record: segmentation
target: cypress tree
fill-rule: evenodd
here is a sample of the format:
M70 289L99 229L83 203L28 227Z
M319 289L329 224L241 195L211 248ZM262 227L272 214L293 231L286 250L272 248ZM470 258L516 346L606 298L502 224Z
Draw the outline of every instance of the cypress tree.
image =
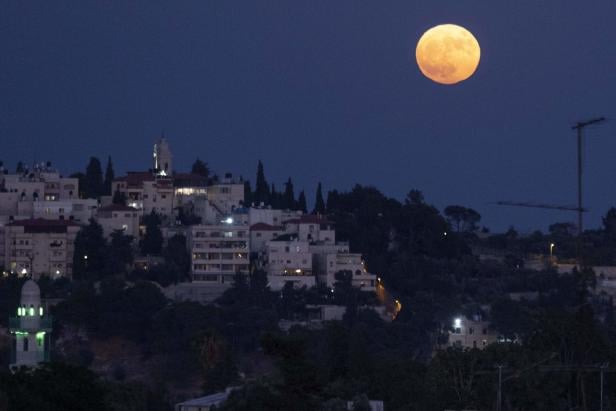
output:
M99 159L95 157L90 157L90 160L86 168L83 191L86 198L97 198L104 194L104 187L103 174L101 164Z
M258 204L262 202L267 205L270 201L270 189L268 184L265 178L264 172L264 168L262 163L259 159L256 180L255 191L253 201Z
M325 203L323 198L322 189L321 183L319 182L317 187L315 204L314 213L323 214L325 213Z
M112 161L110 156L108 156L108 158L105 175L104 184L104 195L111 195L112 193L112 183L115 177Z
M290 177L285 185L285 191L284 191L282 204L283 208L288 209L295 209L296 205L295 201L293 184Z
M307 207L305 194L303 190L302 190L299 195L298 200L297 209L303 212L303 213L307 213Z

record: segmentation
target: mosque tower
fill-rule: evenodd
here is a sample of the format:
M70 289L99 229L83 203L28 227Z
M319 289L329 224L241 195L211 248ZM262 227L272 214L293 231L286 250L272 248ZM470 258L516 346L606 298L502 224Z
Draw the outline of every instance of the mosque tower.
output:
M45 309L41 303L40 290L37 284L32 280L28 280L22 287L20 306L17 309L17 317L10 317L10 331L14 336L14 342L10 367L11 369L23 366L35 367L40 363L49 361L49 339L48 334L52 329L52 318L48 316Z
M162 176L171 176L173 171L172 166L172 154L169 145L163 134L163 136L154 144L153 157L153 169L155 174Z

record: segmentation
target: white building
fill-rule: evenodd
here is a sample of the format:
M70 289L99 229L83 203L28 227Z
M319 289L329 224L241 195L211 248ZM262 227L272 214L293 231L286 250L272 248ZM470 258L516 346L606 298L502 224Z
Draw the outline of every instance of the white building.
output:
M135 239L139 239L139 220L140 214L138 210L132 207L116 204L111 205L99 208L96 217L97 222L102 226L105 237L109 238L112 233L117 230L121 231L126 235L130 235Z
M219 210L223 216L225 216L232 213L234 209L239 208L244 206L244 184L242 181L234 179L230 173L227 173L221 181L215 184L211 185L207 188L207 198L211 204Z
M66 276L71 278L75 238L80 228L77 224L70 221L63 220L28 219L11 222L4 227L4 251L6 270L22 275L31 275L34 280L45 274L53 277Z
M207 195L208 179L198 174L186 173L175 173L173 177L173 181L176 207L186 207L193 203L197 199L205 199Z
M448 346L458 346L464 348L476 348L483 349L488 345L498 341L498 334L491 330L490 326L490 322L485 320L482 316L478 314L469 319L465 316L459 316L453 319L452 329L449 333L449 337Z
M248 212L249 216L249 224L254 225L260 223L276 226L281 226L283 222L292 220L303 216L301 211L274 209L270 207L261 206L257 207L254 206L249 208Z
M150 172L128 172L126 176L115 179L112 183L112 193L118 191L124 194L127 200L127 205L135 208L141 211L142 215L150 214L152 211L163 216L170 217L174 215L174 190L172 178L163 176L157 176Z
M331 244L335 244L336 240L334 227L332 222L318 215L310 214L306 214L283 222L287 233L297 234L299 240L312 243Z
M316 282L315 276L312 269L312 254L309 249L309 242L295 239L288 235L278 237L278 238L267 243L266 248L267 259L266 268L269 285L272 290L280 290L284 287L286 283L292 283L294 287L301 287L305 286L309 288L315 286Z
M276 226L260 222L250 226L250 252L260 255L266 253L267 249L267 243L284 234L286 229L282 226Z
M48 333L52 331L51 317L48 316L45 308L41 303L40 290L37 284L31 280L27 280L22 288L20 304L17 310L17 316L10 318L10 331L15 337L15 343L11 362L9 368L14 369L22 366L35 367L40 363L49 361L49 352Z
M249 274L250 263L249 258L249 236L248 225L221 224L217 225L195 225L190 228L188 242L192 258L191 270L192 282L202 282L214 287L219 286L223 291L231 286L236 273Z
M22 210L21 215L30 217L34 217L34 208L33 203L45 201L50 202L74 200L78 199L79 182L77 178L66 178L61 176L58 171L53 169L48 165L36 165L32 171L25 172L21 174L0 174L0 216L10 216L15 217L20 215L20 207Z
M18 218L24 217L31 218L58 219L66 219L82 225L88 224L89 220L93 218L98 208L98 203L96 199L85 199L73 198L75 199L55 200L31 201L20 201L18 204Z
M314 265L318 280L329 287L333 287L336 281L336 273L341 272L347 272L351 274L351 281L353 286L359 288L363 291L376 291L377 276L368 272L366 268L361 254L357 253L348 253L348 246L346 251L341 251L334 253L328 253L314 254Z

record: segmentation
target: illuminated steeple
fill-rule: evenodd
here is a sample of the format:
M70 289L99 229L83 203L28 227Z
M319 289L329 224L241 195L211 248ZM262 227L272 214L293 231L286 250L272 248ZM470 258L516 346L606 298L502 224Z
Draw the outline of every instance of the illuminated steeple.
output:
M172 166L172 154L168 143L165 138L163 134L159 140L154 144L153 155L153 169L156 174L163 176L167 176L171 175L173 171Z

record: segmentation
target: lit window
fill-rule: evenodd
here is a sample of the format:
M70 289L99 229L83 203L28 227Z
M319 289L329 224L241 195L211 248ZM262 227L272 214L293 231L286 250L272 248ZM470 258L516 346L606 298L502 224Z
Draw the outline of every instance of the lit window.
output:
M35 311L33 306L31 306L30 309L30 316L34 316L35 315Z
M43 316L44 312L42 305L40 308L39 306L39 315L42 316Z

